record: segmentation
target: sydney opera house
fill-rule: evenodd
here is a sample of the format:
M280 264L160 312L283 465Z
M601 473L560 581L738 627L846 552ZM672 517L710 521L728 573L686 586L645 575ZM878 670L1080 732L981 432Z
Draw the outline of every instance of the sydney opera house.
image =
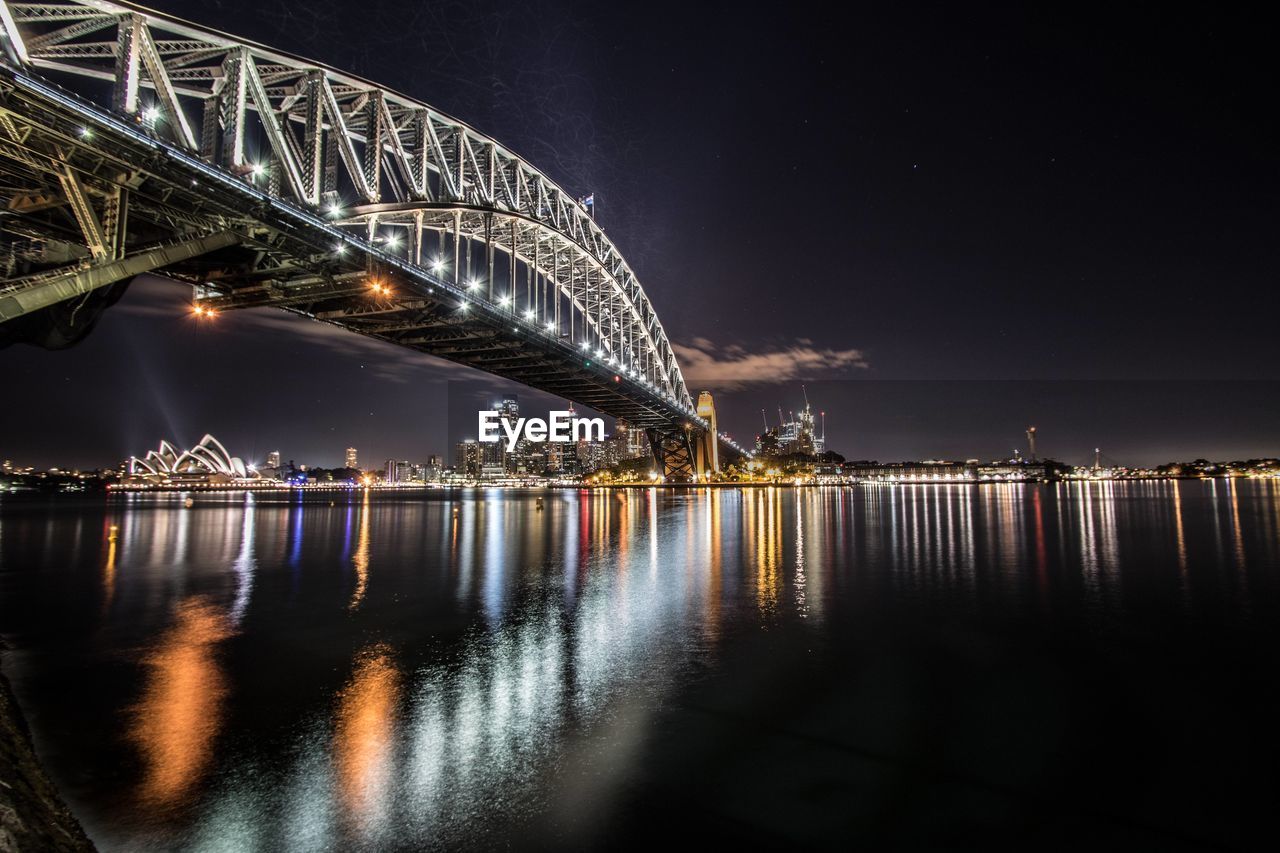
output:
M196 446L181 452L165 439L161 441L158 449L149 451L141 458L135 456L130 458L125 482L134 485L178 486L223 485L259 480L259 474L251 467L247 467L241 458L231 456L220 442L211 435L206 434Z

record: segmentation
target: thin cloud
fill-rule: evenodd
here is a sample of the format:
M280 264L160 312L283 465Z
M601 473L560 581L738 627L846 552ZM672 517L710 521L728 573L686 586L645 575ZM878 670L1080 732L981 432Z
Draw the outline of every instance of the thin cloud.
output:
M706 338L697 337L687 344L672 343L687 382L712 385L725 391L755 384L771 384L797 380L813 380L841 376L851 371L870 367L860 349L836 349L816 346L810 338L799 338L790 344L780 347L748 349L736 344L721 346Z
M235 318L240 328L266 333L294 335L316 345L365 364L375 377L398 383L427 379L438 380L475 377L477 372L473 369L401 346L359 334L337 326L269 309L252 309L236 313Z
M333 325L275 309L246 309L225 312L215 321L233 334L256 336L289 335L303 343L313 345L366 365L374 377L397 383L473 378L480 374L474 369L347 330ZM186 309L187 301L170 285L162 289L154 286L142 288L151 301L120 305L116 311L138 317L171 319Z

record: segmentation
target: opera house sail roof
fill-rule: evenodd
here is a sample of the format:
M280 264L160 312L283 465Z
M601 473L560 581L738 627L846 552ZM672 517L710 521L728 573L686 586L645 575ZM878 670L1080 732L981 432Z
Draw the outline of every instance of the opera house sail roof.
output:
M240 457L231 456L223 445L212 435L206 434L198 444L188 450L180 451L167 440L162 440L157 449L148 451L144 457L131 457L129 461L129 475L142 480L158 483L168 482L172 480L189 481L193 480L226 481L258 478L257 472L251 467L247 467Z

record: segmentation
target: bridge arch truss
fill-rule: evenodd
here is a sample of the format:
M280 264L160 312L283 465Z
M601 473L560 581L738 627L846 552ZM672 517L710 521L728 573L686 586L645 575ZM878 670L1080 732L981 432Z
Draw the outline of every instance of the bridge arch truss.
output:
M124 3L83 0L32 3L0 1L1 50L10 62L62 80L67 75L99 89L114 111L145 132L343 230L370 248L369 274L383 267L375 259L387 256L491 313L507 311L514 328L547 335L593 356L660 397L675 415L699 421L669 340L636 275L585 206L533 166L494 139L424 103L343 72L219 32ZM72 177L63 181L95 259L118 264L125 243L104 206L97 215ZM0 125L0 141L17 147L19 131ZM227 295L214 277L207 293Z

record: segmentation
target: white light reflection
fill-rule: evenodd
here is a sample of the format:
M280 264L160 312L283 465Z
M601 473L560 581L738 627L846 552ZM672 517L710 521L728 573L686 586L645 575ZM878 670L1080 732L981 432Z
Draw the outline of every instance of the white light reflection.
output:
M251 492L244 495L244 507L242 517L240 550L233 565L233 571L237 579L236 592L230 615L233 623L238 626L241 622L250 599L256 566L254 552L255 527L254 522L255 509L254 496Z

